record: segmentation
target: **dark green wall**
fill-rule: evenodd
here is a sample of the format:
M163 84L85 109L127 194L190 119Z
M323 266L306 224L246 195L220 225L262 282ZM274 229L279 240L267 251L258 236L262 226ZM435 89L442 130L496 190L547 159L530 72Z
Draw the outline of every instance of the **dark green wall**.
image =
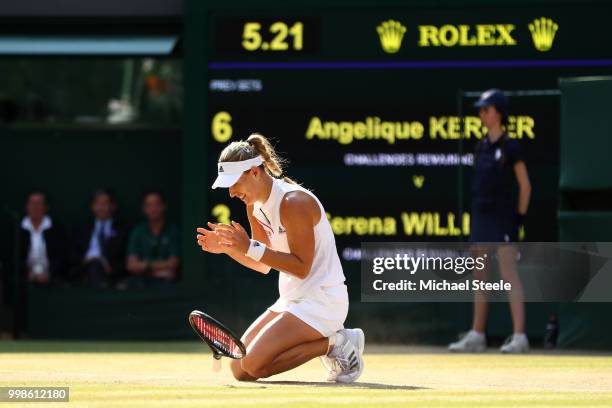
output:
M92 192L98 187L108 187L116 192L119 209L117 216L129 224L133 224L142 220L140 199L143 191L150 188L159 188L167 194L170 219L179 222L181 205L180 190L181 154L182 136L179 130L96 130L84 128L66 129L17 129L6 127L0 129L0 151L3 157L0 161L0 173L3 179L0 206L0 260L10 272L14 244L12 237L12 221L7 212L19 213L19 220L23 215L26 194L33 189L41 189L49 194L50 214L55 222L62 225L69 231L90 219L89 203Z
M612 242L612 163L609 158L612 147L612 118L610 114L609 101L612 96L612 77L607 77L578 77L560 79L559 86L562 92L561 103L561 152L559 190L561 197L561 207L559 213L559 240L569 242ZM562 326L560 341L562 345L599 348L609 347L612 337L609 323L612 303L573 303L559 306L559 316Z

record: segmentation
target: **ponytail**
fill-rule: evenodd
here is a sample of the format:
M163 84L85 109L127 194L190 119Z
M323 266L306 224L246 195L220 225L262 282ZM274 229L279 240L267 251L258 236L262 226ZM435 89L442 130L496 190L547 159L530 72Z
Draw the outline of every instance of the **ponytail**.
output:
M258 133L253 133L247 139L247 143L249 143L262 158L264 162L264 165L269 174L277 178L281 178L286 182L293 184L298 184L293 180L283 175L283 168L287 161L278 155L268 140L262 135Z
M263 159L265 167L271 175L278 178L282 176L283 172L283 166L286 162L278 156L268 140L263 135L255 133L248 137L247 141Z
M288 177L283 176L283 168L288 161L280 157L266 137L258 133L253 133L245 141L231 142L220 154L219 162L234 161L241 161L261 156L264 162L262 165L268 174L275 178L281 178L286 182L293 184L299 184Z

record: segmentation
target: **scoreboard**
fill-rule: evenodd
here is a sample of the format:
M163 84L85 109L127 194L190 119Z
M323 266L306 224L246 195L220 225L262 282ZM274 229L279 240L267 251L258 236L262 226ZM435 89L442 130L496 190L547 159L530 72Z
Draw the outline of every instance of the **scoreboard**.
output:
M323 203L335 234L341 258L347 267L358 260L361 241L465 241L469 235L470 184L474 145L486 134L473 107L475 93L463 94L495 87L521 95L511 97L508 134L522 143L533 188L532 199L526 222L524 240L556 241L557 229L560 106L554 91L541 95L533 90L557 90L559 77L608 74L612 65L612 36L608 32L612 5L595 3L583 8L579 3L501 3L487 7L480 5L426 7L420 4L379 1L350 6L345 2L316 2L311 6L285 2L231 3L187 1L185 46L188 104L187 133L202 140L204 207L208 218L226 222L231 219L246 223L243 204L229 198L226 190L209 191L219 153L229 141L247 138L254 131L271 138L279 153L290 161L285 173L313 191Z

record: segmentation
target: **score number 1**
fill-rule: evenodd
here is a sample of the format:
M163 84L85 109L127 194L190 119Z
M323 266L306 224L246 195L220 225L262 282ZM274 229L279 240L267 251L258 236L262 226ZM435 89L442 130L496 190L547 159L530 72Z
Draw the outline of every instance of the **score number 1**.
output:
M270 25L268 29L269 33L274 35L270 42L264 41L262 33L262 24L257 22L246 22L243 29L242 42L243 48L248 51L256 51L260 50L265 51L269 50L273 51L302 50L303 46L303 22L295 22L290 28L285 22L276 22ZM287 41L289 36L293 41Z

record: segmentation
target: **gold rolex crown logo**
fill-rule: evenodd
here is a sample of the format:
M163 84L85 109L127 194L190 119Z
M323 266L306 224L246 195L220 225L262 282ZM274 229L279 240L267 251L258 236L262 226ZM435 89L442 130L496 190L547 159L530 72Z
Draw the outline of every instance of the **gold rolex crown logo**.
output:
M531 33L533 42L536 49L543 52L551 49L558 26L554 21L548 18L543 17L534 20L529 26L529 29Z
M406 27L399 22L394 20L389 20L381 23L377 28L377 30L383 50L388 53L397 53L400 49L403 37L406 31Z

